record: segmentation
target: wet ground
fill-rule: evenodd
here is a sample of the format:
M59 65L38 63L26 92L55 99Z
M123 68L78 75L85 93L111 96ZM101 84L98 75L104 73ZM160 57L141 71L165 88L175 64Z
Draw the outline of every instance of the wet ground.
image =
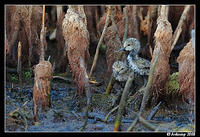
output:
M45 132L79 132L84 122L84 103L85 98L82 98L82 106L80 103L78 98L73 96L77 87L73 84L68 84L64 83L60 82L52 82L51 99L51 107L47 111L43 112L39 111L39 122L34 123L33 118L33 111L32 90L32 86L27 86L20 90L18 86L10 83L6 83L5 98L6 98L5 103L5 130L8 131ZM98 132L112 132L114 127L116 112L111 115L106 123L103 121L108 113L112 108L112 95L107 95L103 94L103 86L101 87L96 87L96 92L93 97L93 111L89 112L89 116L88 123L84 131L89 132L97 131ZM191 121L191 116L187 111L177 112L164 109L161 108L159 112L155 116L152 120L153 124L160 128L156 130L165 132L168 131L184 131L191 132L195 130L194 122ZM125 114L122 119L122 123L121 130L125 132L131 124L134 119L131 116L133 108L128 107ZM152 131L140 123L138 123L134 131ZM149 114L151 110L147 110L145 115ZM192 116L194 117L194 113Z

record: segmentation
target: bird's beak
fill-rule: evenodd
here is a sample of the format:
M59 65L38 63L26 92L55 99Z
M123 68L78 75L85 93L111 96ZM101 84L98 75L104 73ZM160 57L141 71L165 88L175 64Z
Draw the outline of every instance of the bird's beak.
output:
M123 47L118 50L114 52L117 52L124 51L125 49L125 47Z

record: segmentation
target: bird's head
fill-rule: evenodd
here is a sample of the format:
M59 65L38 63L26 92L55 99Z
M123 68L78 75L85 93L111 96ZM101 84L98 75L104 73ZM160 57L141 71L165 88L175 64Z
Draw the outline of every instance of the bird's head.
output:
M138 53L140 49L140 42L135 38L128 38L124 43L122 48L120 48L117 52L124 50L125 51L130 51L134 50L136 54L137 53Z

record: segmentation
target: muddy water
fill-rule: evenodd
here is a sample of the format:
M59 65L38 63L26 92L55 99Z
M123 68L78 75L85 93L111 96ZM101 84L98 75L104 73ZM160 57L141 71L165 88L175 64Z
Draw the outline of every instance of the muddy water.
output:
M79 132L80 129L84 122L84 98L81 99L83 103L80 103L78 98L73 96L76 90L75 86L71 86L64 84L52 83L51 98L51 107L47 110L43 112L39 111L39 123L34 123L33 118L33 111L32 90L31 86L27 86L20 90L17 85L12 88L10 83L7 83L5 93L5 130L9 132L11 131L30 132ZM103 91L99 86L98 88L98 93L94 93L97 95L96 98L93 98L93 110L89 114L88 124L85 130L86 132L90 131L107 132L113 131L114 122L115 120L116 112L111 115L106 123L103 122L104 118L111 108L108 104L111 104L112 97L109 96L105 99L101 99ZM153 120L153 124L157 125L159 127L158 131L195 131L194 122L191 122L191 115L194 119L194 114L192 115L188 113L187 111L182 113L176 113L167 111L157 113ZM126 110L126 114L123 116L121 130L125 132L131 124L133 120L131 117L131 110L134 108L130 108ZM151 131L139 122L134 131ZM19 108L19 110L12 114L12 116L8 116L8 114ZM103 103L98 103L99 98ZM27 103L22 107L25 102ZM145 112L149 113L148 111Z

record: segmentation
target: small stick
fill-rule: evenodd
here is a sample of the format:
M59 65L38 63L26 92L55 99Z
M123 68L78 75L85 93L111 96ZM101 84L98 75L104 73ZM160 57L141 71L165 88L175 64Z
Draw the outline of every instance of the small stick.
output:
M18 61L17 68L17 72L19 76L19 86L21 90L22 88L22 83L21 70L21 64L22 66L21 61L21 51L22 45L21 47L21 43L19 40L18 45Z
M63 7L61 6L56 6L57 16L57 20L58 20L61 13L62 13Z
M90 72L89 77L91 77L94 70L95 69L98 57L99 51L100 46L103 40L104 34L105 36L106 29L107 29L110 17L111 10L110 12L111 9L110 6L108 8L107 15L104 28L101 36L97 46L95 55L92 66Z
M186 17L190 9L190 5L186 6L185 7L185 8L182 14L177 27L174 33L172 38L172 42L171 51L172 51L177 42L180 35L182 31L182 27L184 22L186 19Z
M114 83L115 85L115 80L112 74L111 77L109 81L108 85L106 89L106 94L110 94L111 89L112 90Z
M123 42L121 43L124 43L127 38L128 32L128 25L129 21L128 16L128 8L126 6L126 14L125 27L125 31L123 37Z
M144 93L141 106L140 109L140 110L137 116L131 125L128 129L128 131L132 131L132 130L136 124L144 109L148 99L149 95L149 93L152 83L154 70L157 62L158 60L158 58L160 54L160 47L157 54L157 55L154 61L150 70L147 84L145 88L144 89Z
M154 117L158 110L158 109L162 102L161 101L158 103L159 104L155 106L151 112L147 117L146 120L150 120Z
M31 29L31 22L32 10L32 6L30 6L29 9L29 14L27 24L28 22L27 27L26 31L27 31L29 36L28 36L29 50L29 61L28 59L29 63L29 68L31 65L32 51L33 48L32 43L32 39L31 41L32 36Z
M104 122L107 122L109 116L115 111L119 108L119 105L118 105L112 109L106 116L104 120Z
M48 58L48 62L50 60L51 56L49 56Z
M8 114L7 115L12 117L14 113L18 111L22 108L26 106L25 105L29 102L27 100L22 106L16 109Z
M44 24L45 18L45 5L43 5L43 14L42 23L42 27L40 35L41 49L40 61L44 61L44 45L45 31L45 22Z
M90 110L92 102L92 97L91 88L89 82L88 77L85 66L85 63L82 57L80 57L80 66L84 71L84 75L85 87L86 99L87 97L86 105L87 103L85 110L85 121L83 125L80 130L81 131L83 131L85 129L88 122L88 111Z
M67 77L57 76L53 76L53 79L61 79L66 81L70 83L72 82L72 79L66 78Z
M42 28L46 27L45 26L44 22L45 20L45 5L43 5L43 13L42 24Z
M155 131L156 129L156 127L152 124L140 116L139 119L139 120L143 125L151 130ZM107 115L104 121L105 122L106 122L110 114L112 113L119 108L119 105L117 106L110 111ZM133 111L133 115L136 117L137 114L134 112Z
M130 87L131 87L134 77L134 72L132 72L129 76L128 80L127 81L124 89L122 95L119 105L119 107L117 115L114 126L114 131L119 131L120 126L122 117L124 111L125 105L126 107L126 102Z

